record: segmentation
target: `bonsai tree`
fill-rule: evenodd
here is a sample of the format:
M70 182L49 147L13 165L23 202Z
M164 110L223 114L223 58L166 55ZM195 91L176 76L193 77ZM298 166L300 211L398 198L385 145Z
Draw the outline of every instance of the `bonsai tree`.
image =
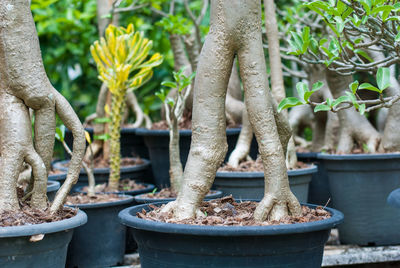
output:
M314 111L330 111L337 112L339 117L339 140L337 146L337 151L350 153L355 142L364 147L368 152L383 151L399 151L398 135L393 131L398 123L397 116L398 112L398 82L395 76L395 69L398 62L398 56L393 44L399 34L396 26L399 22L396 13L399 7L395 4L382 1L369 2L361 1L338 1L337 3L321 1L312 1L305 6L319 16L329 30L325 35L317 35L307 27L298 32L292 32L292 50L290 54L298 56L303 61L309 64L317 64L324 65L327 70L323 70L322 74L326 77L326 84L331 91L333 98L326 97L317 101L308 98L309 92L305 99L303 91L308 91L307 85L299 84L299 103L294 99L286 100L282 107L289 105L294 106L304 103L311 103L315 107ZM390 108L384 127L382 136L362 114L381 108ZM376 85L354 81L352 75L357 73L362 78L364 74L376 76ZM371 91L376 93L371 99L363 99L362 89Z
M237 1L216 0L211 3L210 30L202 49L195 80L192 125L192 142L188 161L185 168L183 185L176 201L169 203L163 210L167 212L172 212L177 219L192 218L202 214L198 209L200 203L211 187L217 169L223 160L227 150L227 146L225 132L226 122L224 110L226 93L230 75L235 56L237 55L244 88L246 106L250 122L257 139L265 172L265 196L258 205L254 215L256 220L262 221L267 218L277 220L288 215L300 215L300 205L290 190L285 162L285 152L291 133L290 127L277 116L276 106L269 90L261 34L261 4L259 0Z
M152 68L162 63L162 56L156 52L150 59L147 58L152 47L152 41L144 38L142 33L134 31L133 25L131 23L127 28L119 27L118 28L113 25L109 25L106 30L105 38L101 38L99 43L97 40L91 47L91 53L97 65L99 73L99 79L103 81L108 88L112 95L110 114L111 119L110 126L110 175L108 187L112 191L117 191L120 175L120 132L122 119L124 111L126 94L138 88L149 80L153 74Z
M183 171L182 164L180 160L179 133L179 122L183 115L186 101L192 92L191 88L192 88L191 84L195 74L194 73L187 78L183 73L185 69L182 69L174 73L175 82L166 81L162 83L162 85L168 87L172 90L177 90L174 99L167 96L167 93L163 88L156 94L162 101L164 105L166 120L168 125L170 138L169 143L170 176L171 188L175 193L179 193L183 180Z
M72 131L74 138L74 150L66 180L58 192L50 209L50 213L56 213L63 205L68 193L78 177L85 147L85 140L83 128L78 118L65 98L52 86L47 77L43 66L37 33L30 9L30 0L5 0L0 3L0 94L0 102L3 108L0 114L1 149L0 180L0 212L8 210L16 211L20 208L17 192L17 180L25 160L32 168L33 176L23 199L30 200L30 206L36 209L45 210L48 206L46 194L47 182L47 176L50 166L54 143L56 112L66 126ZM32 124L29 109L33 109L34 119L34 142L32 138Z

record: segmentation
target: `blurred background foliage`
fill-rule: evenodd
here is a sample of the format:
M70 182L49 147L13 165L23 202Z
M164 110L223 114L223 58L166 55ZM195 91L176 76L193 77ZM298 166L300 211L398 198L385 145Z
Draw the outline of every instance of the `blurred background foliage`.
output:
M97 20L97 0L32 0L31 7L39 37L45 68L51 82L70 102L82 121L90 114L94 112L101 83L97 76L96 67L89 50L91 44L98 39ZM125 26L132 22L136 29L144 32L145 36L153 41L153 52L158 52L164 55L165 59L162 65L155 69L153 79L137 91L136 94L144 112L150 115L153 120L159 120L161 103L154 93L160 89L161 82L165 80L172 80L173 62L173 57L165 27L161 21L162 17L151 10L150 7L165 12L169 11L169 0L139 0L137 4L148 4L144 7L131 12L119 13L119 25ZM184 8L183 1L178 0L175 9L175 19L179 22L190 23ZM202 0L190 1L190 6L195 13L201 9ZM209 16L207 15L201 28L204 37L208 30L208 22ZM128 7L133 0L124 0L119 7ZM181 25L183 29L192 25Z

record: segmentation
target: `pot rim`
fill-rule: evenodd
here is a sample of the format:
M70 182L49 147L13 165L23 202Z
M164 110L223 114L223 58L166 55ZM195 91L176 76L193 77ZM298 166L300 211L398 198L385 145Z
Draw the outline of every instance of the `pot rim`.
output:
M216 173L216 177L223 178L241 178L245 177L250 178L255 178L264 177L264 172L258 172L260 171L254 172L244 172L232 171L234 172L226 171L219 171ZM288 176L296 176L315 173L318 171L318 167L315 165L310 165L310 167L293 170L287 170Z
M173 233L185 235L218 236L249 236L272 235L283 235L318 231L332 228L343 222L343 215L340 211L330 208L324 208L331 213L331 217L324 220L306 223L287 224L283 225L257 226L206 226L168 223L145 220L131 214L135 214L143 209L149 208L149 204L144 204L126 208L119 213L119 218L122 224L138 229L142 230L166 233ZM168 202L157 202L151 204L158 205L164 204ZM317 205L303 204L313 208L317 207Z
M18 226L4 227L0 227L0 238L30 236L40 234L48 234L58 232L75 228L85 224L87 221L87 215L82 211L78 209L77 215L71 218L59 221L54 222L37 224Z
M50 175L48 175L48 180L56 181L65 180L67 175L67 172L63 171L63 173L59 173Z
M369 154L336 154L318 153L317 155L317 159L336 160L377 160L396 159L400 159L400 153L389 153Z
M47 183L47 192L51 192L56 191L60 188L60 182L56 180L48 180Z
M126 197L123 199L109 202L93 203L78 204L66 205L66 206L74 208L83 209L90 209L103 208L107 207L118 206L131 203L134 199L134 197L130 195L122 194L118 194L119 197Z
M141 160L145 163L141 164L126 166L121 166L121 172L126 172L141 171L147 169L150 165L150 161L147 159L141 158ZM68 171L68 167L65 167L64 164L70 162L69 158L68 160L64 160L60 161L54 163L54 168L63 171ZM93 173L95 174L93 175L100 174L110 173L110 168L94 168ZM83 168L80 170L80 174L86 174L86 172ZM129 158L133 158L135 157L131 157Z
M137 128L136 130L136 134L139 136L160 136L169 137L169 130L154 130L143 128ZM226 134L228 135L232 135L239 134L241 130L241 128L230 128L226 129ZM179 132L180 136L191 136L192 134L192 130L186 129L180 129Z

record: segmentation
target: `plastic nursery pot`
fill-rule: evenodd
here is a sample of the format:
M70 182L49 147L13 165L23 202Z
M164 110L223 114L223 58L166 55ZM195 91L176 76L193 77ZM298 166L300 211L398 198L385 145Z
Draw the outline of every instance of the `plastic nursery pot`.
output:
M121 166L120 173L120 179L130 178L128 179L142 180L146 179L147 174L147 170L150 165L150 161L146 159L140 159L143 160L143 164L141 164L130 166ZM94 168L94 175L97 183L99 184L108 182L110 170L109 168ZM79 177L78 181L74 187L73 190L80 186L87 185L88 183L88 178L86 172L82 167ZM58 162L54 163L54 168L63 171L68 172L68 164L70 160L65 160Z
M136 195L134 198L137 204L145 204L157 202L167 202L176 200L176 198L151 198L144 196L147 194L139 194L141 195ZM209 194L206 195L204 199L207 200L213 199L217 198L222 197L223 194L222 191L214 190L212 190L213 192Z
M343 212L345 216L345 221L339 228L339 238L342 244L374 245L387 245L400 243L400 218L397 210L387 204L386 200L389 194L400 185L400 154L366 154L338 155L318 154L318 158L322 160L328 174L330 189L335 207Z
M400 207L400 188L391 192L387 199L387 203L391 206L399 209Z
M136 128L123 127L120 132L121 136L120 139L121 149L121 153L122 157L128 157L137 156L148 159L149 157L149 153L147 148L144 142L143 137L136 135ZM72 132L66 128L65 135L65 141L71 149L73 144L73 139ZM93 140L93 127L89 127L84 129L89 132L90 136L91 136ZM69 159L71 157L65 152L65 158Z
M297 153L298 160L307 163L316 165L318 168L317 172L312 174L312 179L309 186L308 201L309 203L316 204L324 206L329 201L329 207L335 207L332 201L331 196L329 185L327 172L324 166L324 162L319 160L317 157L318 153L314 152L309 152L307 153Z
M107 267L122 264L125 251L126 231L126 227L119 222L118 213L131 204L133 200L133 196L120 195L126 199L111 202L88 204L77 204L72 207L77 207L85 212L88 218L87 224L76 229L68 249L67 263L67 267Z
M215 180L214 179L213 189L222 191L226 195L231 195L236 199L247 199L252 198L260 200L264 197L264 172L223 172L217 172ZM313 175L317 172L317 166L310 166L312 167L294 170L289 170L288 173L290 187L293 193L302 204L307 202L309 184Z
M153 191L155 187L153 184L141 183L142 184L146 186L146 188L137 190L127 191L119 191L115 193L118 194L134 196L146 193ZM132 252L137 249L137 245L135 241L134 241L132 237L130 228L128 228L126 232L127 232L126 239L126 252ZM76 192L83 193L87 193L81 189L85 186L80 186L76 188ZM134 199L132 199L130 204L128 205L132 205L136 204Z
M61 185L65 180L67 175L67 172L63 172L61 173L57 173L49 175L48 176L48 180L57 181L59 181Z
M49 201L53 201L55 197L56 193L60 187L60 182L56 181L48 180L47 185L47 196L49 200Z
M78 211L77 215L71 218L64 220L55 222L31 225L8 227L0 227L0 267L14 268L29 267L54 268L55 267L65 267L68 245L71 240L74 228L84 225L88 219L86 215L83 211ZM43 239L37 242L30 242L30 236L44 234Z
M169 130L150 130L143 128L137 128L136 135L143 136L146 146L148 147L154 179L154 182L158 188L170 187L169 174ZM180 150L180 156L183 168L185 166L188 156L190 148L192 130L180 130L180 144L179 142ZM235 147L240 132L240 128L226 129L227 136L228 148L227 158Z
M283 225L265 226L206 226L164 223L146 220L138 218L135 214L143 209L149 210L148 205L140 205L122 210L119 215L122 223L133 228L135 239L138 243L141 267L145 268L178 267L183 268L194 267L198 268L202 267L235 268L250 267L254 268L283 267L303 267L312 268L321 266L324 245L330 235L330 229L342 222L343 214L337 210L326 208L332 215L330 219L315 222ZM156 203L157 207L163 203Z

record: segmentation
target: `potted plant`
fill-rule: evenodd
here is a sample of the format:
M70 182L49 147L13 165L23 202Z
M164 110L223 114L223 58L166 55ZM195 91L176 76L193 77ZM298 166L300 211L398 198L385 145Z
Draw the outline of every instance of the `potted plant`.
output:
M0 49L2 55L0 67L1 80L0 101L3 108L0 115L1 149L0 180L2 184L0 200L0 210L1 218L0 237L1 243L0 265L10 267L34 266L39 267L63 267L65 263L67 246L70 240L74 229L86 222L86 216L82 211L77 212L63 207L66 196L77 179L85 147L83 128L78 118L69 104L61 94L51 86L44 70L36 31L30 8L30 1L1 1L0 6L0 15L1 25L0 38L1 42ZM71 129L74 136L74 151L71 160L71 166L65 182L58 191L52 204L50 206L46 197L47 177L53 152L56 112L64 123ZM17 181L24 162L32 167L33 175L25 192L17 189ZM34 143L32 137L32 123L29 112L29 108L34 110L35 117L34 126Z
M394 56L396 53L392 48L384 46L394 37L377 38L377 32L367 32L363 30L378 27L371 21L377 18L380 27L387 28L395 37L399 32L393 25L397 23L396 8L393 4L377 2L364 5L362 1L330 3L322 3L322 1L314 1L305 5L323 17L335 13L352 19L345 20L334 27L327 43L330 47L329 54L324 44L311 35L307 36L308 29L303 29L301 33L294 34L299 42L295 44L292 53L307 61L312 57L314 63L324 63L327 67L326 80L334 98L316 102L308 99L311 93L305 86L299 99L286 100L285 105L297 105L301 103L311 103L316 111L333 111L339 114L339 140L334 154L319 154L318 158L322 160L327 171L332 198L336 208L341 209L347 217L344 224L339 227L340 242L364 245L379 245L398 244L400 237L395 227L399 222L394 209L387 206L386 199L390 192L400 184L399 171L397 167L399 159L399 137L394 130L398 125L398 88L399 84L395 76L395 66L398 62ZM382 134L376 130L364 115L383 107L388 108ZM370 75L375 76L376 83L360 83L351 76L357 72L359 80ZM365 90L375 94L372 99L364 99L361 90ZM341 19L335 17L325 21L329 28ZM385 13L378 13L382 9L387 9ZM360 201L354 206L355 200Z
M160 64L162 60L161 55L157 53L148 59L153 42L143 37L143 33L135 31L132 24L126 28L110 25L106 28L105 38L101 38L100 42L96 41L90 50L99 70L99 77L106 85L112 94L112 105L110 111L110 173L107 187L100 190L95 186L93 172L84 165L90 182L87 193L87 197L80 195L69 198L69 205L76 206L88 213L88 225L78 229L70 245L67 266L74 267L111 266L122 262L125 248L126 227L118 223L117 213L133 201L133 196L117 195L112 193L121 193L136 194L153 188L148 187L139 191L131 192L122 188L119 182L120 176L120 146L119 142L120 126L124 109L125 97L127 92L137 89L152 77L152 68ZM90 136L87 132L87 142L91 145ZM70 151L63 140L64 146L67 152ZM95 194L100 191L111 194ZM93 167L93 153L90 161ZM89 150L93 149L90 145ZM81 192L84 190L78 188Z
M239 203L227 202L230 198L221 200L222 208L217 209L211 206L212 202L207 203L211 211L200 208L202 200L211 187L217 169L222 162L227 150L224 107L229 75L235 57L237 53L245 91L245 97L250 121L254 129L265 169L265 195L260 202L253 205L254 210L247 216L260 224L267 219L280 220L288 215L297 216L301 214L301 206L290 190L287 174L283 149L289 140L290 132L278 132L278 127L284 126L277 119L267 82L265 61L261 38L261 1L246 1L245 5L240 1L229 1L221 0L211 2L210 31L203 46L195 78L192 126L192 143L184 174L183 184L176 201L170 202L156 215L182 223L199 218L202 225L213 218L206 215L212 212L218 214L225 209L234 215ZM129 208L119 213L123 223L134 228L134 235L138 243L142 266L155 267L172 265L191 267L260 267L293 266L320 267L322 259L323 245L327 240L331 228L342 221L341 213L330 209L331 218L310 223L274 226L204 226L168 223L139 218L135 213L151 209L146 205L139 207ZM149 218L155 216L151 212Z

